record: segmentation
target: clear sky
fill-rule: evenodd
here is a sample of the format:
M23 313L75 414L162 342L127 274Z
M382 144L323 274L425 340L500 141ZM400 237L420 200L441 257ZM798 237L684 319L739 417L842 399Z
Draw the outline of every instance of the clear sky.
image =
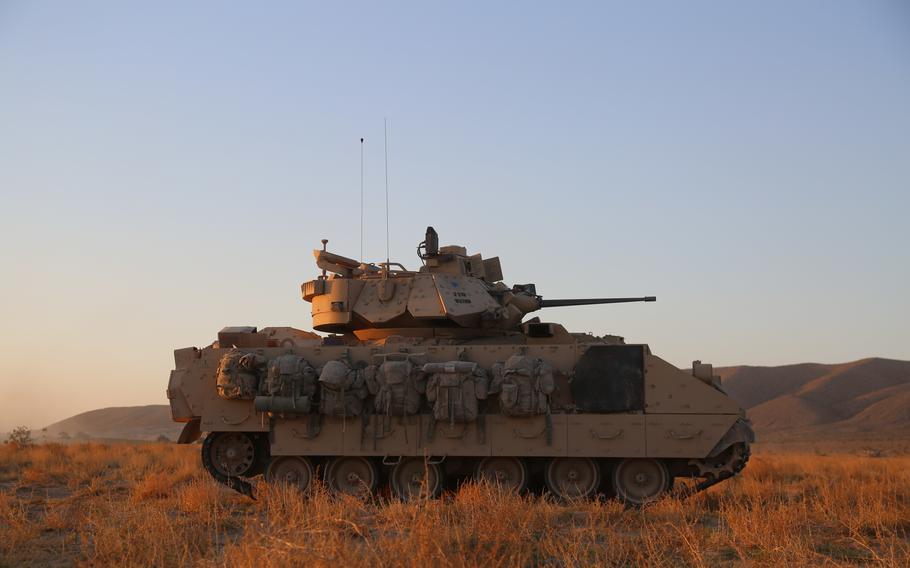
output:
M658 295L657 304L552 309L542 315L573 330L625 335L682 367L696 358L720 364L839 362L870 356L910 359L910 5L902 1L493 3L165 2L56 2L0 0L0 431L22 423L38 428L62 417L102 406L162 403L174 347L209 344L224 325L310 325L309 306L300 299L298 285L317 274L310 252L326 237L331 251L359 255L359 137L366 137L366 257L385 258L382 124L389 119L391 249L393 260L416 266L415 246L431 223L447 243L499 257L508 283L534 282L544 297Z

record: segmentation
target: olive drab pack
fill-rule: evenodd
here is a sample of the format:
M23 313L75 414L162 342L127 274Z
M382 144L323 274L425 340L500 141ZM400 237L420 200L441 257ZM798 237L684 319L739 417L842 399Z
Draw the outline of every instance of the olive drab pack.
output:
M362 369L354 369L345 360L334 360L326 363L322 368L319 375L319 381L321 388L319 406L320 413L332 416L353 416L360 415L363 410L363 400L368 395L364 380L364 373Z
M253 353L246 353L236 349L232 349L221 358L216 373L216 389L219 396L225 399L254 399L258 391L260 380L259 373L264 361L262 357Z
M311 366L305 358L288 353L275 358L269 361L267 369L267 380L262 383L262 394L276 396L298 398L302 396L312 397L317 390L315 369Z
M423 372L429 376L426 387L426 395L429 402L433 404L433 416L438 421L444 421L450 424L472 422L479 417L479 401L487 398L488 380L486 372L475 363L464 361L451 361L442 363L428 363L423 366Z
M536 359L525 355L513 355L504 363L496 363L493 368L494 377L490 392L498 392L500 405L502 413L511 416L524 416L549 413L549 396L556 390L552 367L540 359Z
M420 409L423 395L426 391L426 380L425 375L418 362L423 358L423 354L389 353L375 356L373 365L366 369L365 380L371 394L375 396L374 406L377 413L392 416L416 415Z
M260 385L260 396L255 397L254 406L257 412L267 412L273 416L310 414L316 390L316 370L302 357L288 353L277 357L268 362L266 378Z

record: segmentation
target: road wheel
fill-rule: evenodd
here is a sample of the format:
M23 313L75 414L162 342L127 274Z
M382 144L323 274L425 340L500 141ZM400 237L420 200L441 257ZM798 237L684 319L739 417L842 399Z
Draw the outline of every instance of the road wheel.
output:
M672 479L664 462L656 459L624 459L615 468L613 474L613 485L618 498L628 505L639 506L652 502L669 490Z
M403 501L412 500L418 498L433 498L439 495L444 482L444 472L439 464L426 462L423 458L404 458L394 466L391 475L391 483L393 494Z
M325 477L327 486L333 491L337 493L355 495L370 495L375 490L378 482L378 471L374 462L368 458L360 457L340 457L331 460L326 470Z
M239 432L215 432L209 434L204 441L202 451L203 462L206 468L217 477L221 476L225 478L249 476L253 474L260 459L260 453L263 451L250 434Z
M290 487L294 487L302 491L306 491L310 489L315 476L313 464L307 457L293 456L280 456L272 459L266 473L266 479L271 483L278 483L285 484Z
M486 457L478 464L476 475L477 480L500 486L504 489L520 493L527 487L528 479L527 467L522 459L511 457Z
M588 458L554 458L548 464L545 473L545 482L551 493L563 500L586 499L593 496L601 481L600 469L596 461Z

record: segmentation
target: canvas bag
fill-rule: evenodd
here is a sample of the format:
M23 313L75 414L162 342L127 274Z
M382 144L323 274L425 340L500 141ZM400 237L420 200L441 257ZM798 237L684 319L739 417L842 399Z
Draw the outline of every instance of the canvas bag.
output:
M555 384L552 367L540 359L535 359L525 355L513 355L504 363L497 363L494 367L494 382L491 390L499 393L500 408L503 414L511 416L525 416L549 413L549 396L555 389Z
M227 400L242 399L254 399L259 389L259 368L263 362L262 358L255 354L242 352L236 349L232 349L221 358L216 373L216 389L219 396Z
M433 404L433 415L436 420L449 422L450 424L472 422L477 419L479 411L478 401L486 398L488 384L486 372L475 363L463 361L452 361L443 363L427 363L422 370L429 375L426 387L427 400Z
M321 370L319 377L319 381L321 388L319 407L321 414L333 416L352 416L361 415L363 408L363 401L367 393L363 377L363 371L351 368L344 360L334 360L326 363Z
M425 377L421 369L411 360L412 356L404 354L391 354L378 356L377 364L373 365L367 369L365 379L371 394L375 395L374 406L376 411L381 414L395 416L413 415L419 412L423 394L426 389Z
M317 386L315 369L302 357L289 353L275 358L268 362L267 380L263 382L264 395L298 398L304 396L311 397L315 394Z

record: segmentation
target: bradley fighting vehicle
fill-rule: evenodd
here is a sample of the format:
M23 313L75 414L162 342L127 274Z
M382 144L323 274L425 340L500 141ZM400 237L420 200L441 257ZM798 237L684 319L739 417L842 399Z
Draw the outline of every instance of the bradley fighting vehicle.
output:
M386 483L400 499L437 495L447 482L472 476L518 491L541 484L560 499L585 498L603 490L630 504L645 504L671 489L675 477L697 479L694 489L702 489L738 473L745 465L754 436L743 409L724 393L711 365L694 362L691 371L683 371L651 353L646 344L626 344L621 337L570 333L562 325L524 316L543 308L656 300L652 297L566 300L543 299L532 284L505 286L498 258L483 258L458 246L440 246L432 226L417 251L423 266L413 272L396 263L362 263L322 249L313 252L322 275L302 285L302 298L312 304L313 327L327 336L288 328L227 327L210 347L177 349L167 391L174 421L187 423L178 442L191 444L205 432L201 461L216 480L251 495L250 478L263 473L267 480L291 484L305 490L320 478L332 491L346 493L373 492Z

